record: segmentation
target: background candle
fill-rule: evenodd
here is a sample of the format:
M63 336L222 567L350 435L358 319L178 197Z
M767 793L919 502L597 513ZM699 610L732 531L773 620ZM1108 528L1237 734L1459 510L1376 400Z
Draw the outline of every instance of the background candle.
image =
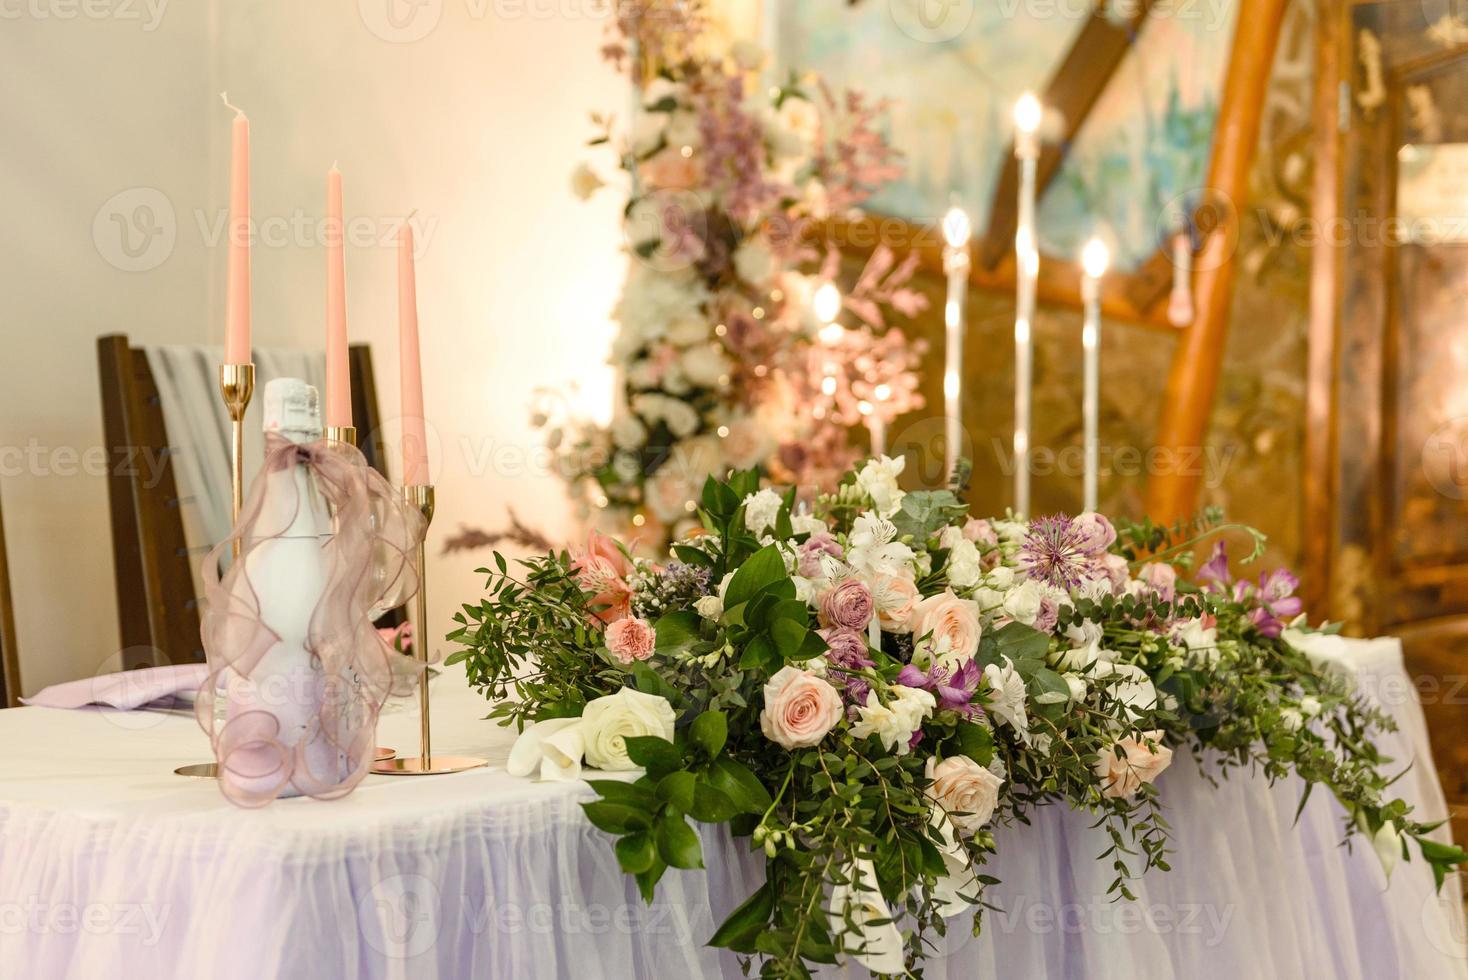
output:
M944 265L947 276L947 295L945 307L945 367L944 380L945 410L945 474L951 476L955 468L963 438L962 411L962 387L964 308L967 291L967 277L969 266L969 243L971 228L967 214L956 206L949 210L943 221L945 243Z
M1106 270L1109 260L1108 248L1100 239L1092 238L1082 251L1083 278L1082 289L1084 316L1082 336L1083 359L1084 498L1084 509L1089 512L1097 510L1099 462L1099 381L1100 281Z
M398 247L398 272L401 408L402 423L403 485L428 485L429 477L417 311L413 230L409 221L405 221L399 232Z
M326 237L327 269L326 377L326 427L344 428L352 426L351 395L348 350L344 256L344 222L342 176L335 163L327 173Z
M1016 128L1015 153L1020 165L1020 174L1016 240L1016 309L1015 332L1016 359L1014 457L1015 475L1015 512L1021 516L1028 516L1030 507L1032 368L1033 352L1031 335L1035 305L1035 291L1039 260L1035 231L1036 170L1039 148L1038 132L1044 110L1034 94L1026 93L1017 102L1014 114Z
M228 227L228 257L226 295L226 342L225 362L229 364L251 364L251 305L249 161L250 132L248 119L243 112L230 105L225 95L224 102L237 113L233 122L230 185L230 209Z

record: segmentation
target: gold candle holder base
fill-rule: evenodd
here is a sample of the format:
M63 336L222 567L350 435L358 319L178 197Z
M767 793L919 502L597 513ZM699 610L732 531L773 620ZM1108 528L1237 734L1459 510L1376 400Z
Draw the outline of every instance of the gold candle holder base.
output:
M181 766L173 770L175 775L193 778L203 778L214 779L218 777L218 767L216 763L198 763Z
M377 763L371 771L377 775L433 775L460 772L486 766L489 760L467 756L436 756L432 753L430 709L431 705L427 667L427 646L426 545L420 541L418 548L420 584L416 597L416 620L413 631L415 656L425 668L420 684L420 751L417 756L402 757ZM431 524L435 506L434 487L425 485L411 485L402 487L403 497L423 515L426 525Z

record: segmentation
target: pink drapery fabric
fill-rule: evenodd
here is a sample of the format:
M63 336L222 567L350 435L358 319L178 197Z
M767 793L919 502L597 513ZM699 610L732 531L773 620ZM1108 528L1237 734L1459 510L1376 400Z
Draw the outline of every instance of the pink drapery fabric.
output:
M418 548L427 527L422 515L402 498L353 446L323 440L300 445L274 433L267 435L265 461L230 536L216 545L203 564L207 608L200 626L210 672L196 699L196 719L211 739L220 769L219 787L229 800L244 807L263 806L292 789L319 799L334 799L351 792L374 764L376 720L387 697L411 693L422 674L423 664L392 649L373 627L373 619L413 598L419 586ZM327 581L311 618L305 646L310 655L311 690L276 692L273 696L308 700L311 716L304 733L283 732L280 720L267 706L216 714L216 701L234 684L247 683L263 658L281 639L262 619L257 583L251 582L250 552L285 534L293 518L274 528L264 512L269 476L304 463L334 516L334 532L322 545ZM243 543L242 556L220 577L219 564L237 539ZM298 497L288 516L304 504L292 480L276 481Z

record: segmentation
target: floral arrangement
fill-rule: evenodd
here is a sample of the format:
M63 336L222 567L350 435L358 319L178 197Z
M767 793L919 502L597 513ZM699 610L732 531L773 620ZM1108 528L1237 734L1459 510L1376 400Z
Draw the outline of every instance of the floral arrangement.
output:
M534 420L543 427L578 501L619 527L636 526L640 540L663 543L692 521L699 488L708 475L757 466L781 482L828 488L858 458L846 429L875 416L887 421L922 406L915 369L923 348L889 325L891 310L910 317L926 307L926 298L908 287L917 259L899 264L885 248L874 253L863 274L824 320L816 312L815 294L839 272L839 256L823 232L828 217L846 214L900 172L896 153L878 132L883 106L852 92L835 95L813 80L797 78L768 90L758 77L767 55L752 41L711 52L698 2L621 3L606 57L632 76L639 101L628 133L614 136L611 118L593 117L600 129L592 145L611 149L631 180L624 227L632 262L615 314L619 327L610 356L623 389L610 426L537 408ZM572 180L577 193L588 198L605 185L595 168L583 163Z
M972 519L957 490L903 492L900 459L869 460L806 510L747 471L702 486L698 529L673 543L666 565L634 559L622 545L594 532L584 550L528 559L518 574L498 554L484 600L464 606L453 635L470 679L494 704L490 716L522 727L509 769L550 779L578 776L583 764L607 771L642 770L636 781L592 780L599 799L584 805L590 822L615 838L616 857L649 901L665 869L702 867L700 838L688 821L724 825L765 851L767 879L708 940L759 959L763 976L808 976L811 965L853 957L878 974L915 969L945 920L970 909L977 932L996 825L1025 820L1034 807L1058 803L1092 812L1110 836L1115 895L1130 899L1128 881L1152 868L1167 869L1168 835L1154 779L1185 750L1220 776L1239 766L1330 790L1347 812L1346 835L1362 834L1389 871L1413 843L1439 879L1468 858L1463 850L1436 842L1397 798L1372 736L1392 723L1327 666L1313 662L1295 580L1286 570L1235 583L1222 544L1190 580L1179 574L1204 538L1230 529L1214 513L1180 526L1116 525L1097 513L1022 521Z

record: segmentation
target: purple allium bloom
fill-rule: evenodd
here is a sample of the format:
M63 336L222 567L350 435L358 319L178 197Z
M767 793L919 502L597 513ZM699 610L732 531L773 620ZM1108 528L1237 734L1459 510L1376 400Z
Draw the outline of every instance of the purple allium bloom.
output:
M1088 533L1065 515L1054 515L1033 520L1019 552L1019 567L1031 578L1041 580L1057 588L1070 591L1078 587L1090 571L1093 564Z
M868 654L867 640L863 634L850 629L821 629L816 632L827 642L829 648L825 655L831 667L840 669L833 671L830 679L844 689L848 702L856 705L865 704L870 688L869 681L864 677L845 671L857 671L875 666Z
M927 690L935 696L938 710L952 710L970 718L979 711L978 706L971 703L979 684L981 673L975 660L969 659L956 669L935 664L926 672L911 664L905 665L898 674L897 683L905 686Z
M799 571L802 576L808 578L822 578L820 558L825 554L840 559L844 551L836 538L830 532L818 532L811 535L798 549Z

